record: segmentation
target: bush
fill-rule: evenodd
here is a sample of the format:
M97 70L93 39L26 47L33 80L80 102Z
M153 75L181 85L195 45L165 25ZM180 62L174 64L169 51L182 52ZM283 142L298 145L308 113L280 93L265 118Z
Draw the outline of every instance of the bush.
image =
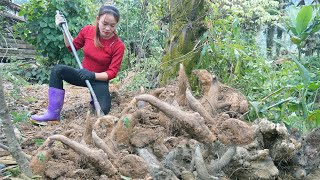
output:
M46 66L50 66L58 63L62 63L68 65L76 65L76 61L74 59L72 54L65 47L63 39L63 34L55 24L55 15L57 10L64 14L67 20L70 32L75 37L82 27L92 22L97 11L96 6L89 0L76 1L54 0L30 0L29 2L24 4L20 10L19 15L25 16L28 22L24 23L20 23L15 26L15 29L18 35L35 47L38 53L48 58L47 61L41 62Z

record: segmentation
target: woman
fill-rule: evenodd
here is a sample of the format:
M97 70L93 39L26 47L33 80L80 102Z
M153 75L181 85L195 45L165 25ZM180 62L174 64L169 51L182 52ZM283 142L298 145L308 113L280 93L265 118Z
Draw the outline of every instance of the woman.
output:
M43 115L32 115L30 119L42 122L60 120L60 114L64 101L65 92L63 88L63 81L64 81L77 86L86 86L85 80L89 80L97 97L99 103L104 114L108 114L110 110L111 104L109 89L109 80L113 79L119 71L125 48L123 43L117 35L116 33L116 29L120 16L119 11L115 6L109 5L103 5L99 10L96 20L95 26L88 25L81 29L81 30L75 39L73 39L73 44L77 50L83 48L84 52L84 56L82 64L84 69L77 69L64 65L57 65L52 69L49 82L48 99L48 105L47 112ZM55 18L56 25L59 26L63 23L67 23L63 15L57 14ZM71 51L69 43L65 34L64 35L64 41L67 48Z

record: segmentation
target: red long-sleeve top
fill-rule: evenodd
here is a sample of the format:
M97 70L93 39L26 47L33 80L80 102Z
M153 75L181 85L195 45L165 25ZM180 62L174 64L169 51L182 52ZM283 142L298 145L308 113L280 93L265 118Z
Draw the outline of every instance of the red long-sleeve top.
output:
M104 48L95 47L94 43L95 31L96 33L95 26L90 25L83 27L77 36L73 41L74 46L76 50L83 48L84 53L84 57L82 62L83 68L96 73L106 72L108 76L108 80L115 78L120 68L120 67L124 53L125 48L124 44L121 40L116 34L112 37L110 39L106 39L100 38L100 41ZM71 47L69 45L68 50L71 51Z

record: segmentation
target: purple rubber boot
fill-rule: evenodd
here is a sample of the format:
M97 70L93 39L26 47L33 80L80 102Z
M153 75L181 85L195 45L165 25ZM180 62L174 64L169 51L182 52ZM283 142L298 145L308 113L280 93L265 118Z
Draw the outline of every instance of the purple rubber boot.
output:
M48 94L48 106L47 111L45 114L41 115L32 115L31 118L32 120L44 122L49 121L59 121L60 119L60 113L62 109L64 101L64 98L65 92L63 89L59 89L51 87L49 87Z

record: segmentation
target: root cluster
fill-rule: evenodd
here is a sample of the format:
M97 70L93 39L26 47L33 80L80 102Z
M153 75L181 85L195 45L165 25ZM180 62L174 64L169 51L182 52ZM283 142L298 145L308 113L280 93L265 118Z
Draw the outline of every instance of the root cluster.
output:
M293 159L295 150L299 148L299 144L290 139L286 128L263 119L252 123L243 122L240 118L249 108L246 98L235 90L220 83L216 77L205 70L198 70L194 71L201 84L203 95L199 98L194 97L190 89L188 79L181 64L178 80L178 86L170 86L154 90L148 94L143 93L134 97L118 116L107 115L99 118L94 118L88 113L86 120L86 126L81 140L75 140L69 137L69 133L49 136L45 142L37 151L30 164L35 174L49 175L45 170L58 147L69 148L79 155L74 161L80 161L88 167L94 168L100 175L100 179L119 179L123 176L134 178L173 179L219 179L223 177L236 177L246 179L271 179L279 175L279 170L275 165L274 161L289 160ZM78 174L84 173L77 170Z

